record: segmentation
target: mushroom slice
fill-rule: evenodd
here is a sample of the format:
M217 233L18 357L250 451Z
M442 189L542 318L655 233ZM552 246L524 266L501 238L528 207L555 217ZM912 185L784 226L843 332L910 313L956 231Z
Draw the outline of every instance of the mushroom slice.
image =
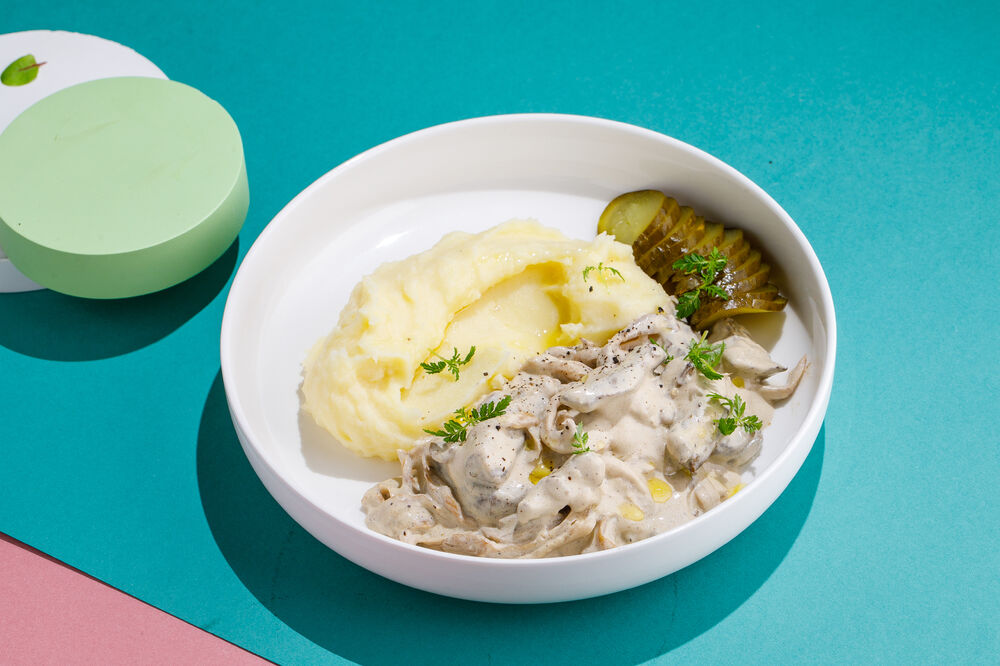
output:
M590 366L571 358L566 358L550 352L541 354L528 361L521 371L531 374L547 375L555 378L564 383L578 381L587 376L593 370Z
M562 403L582 413L588 413L596 409L602 401L619 396L632 391L641 384L649 369L654 368L661 364L665 356L663 351L653 345L643 345L627 351L605 352L606 360L605 364L590 373L585 380L568 385L559 392L558 396ZM610 343L604 350L612 348Z
M576 410L566 408L562 404L558 395L551 398L540 428L539 437L543 444L557 453L568 454L573 453L573 442L577 426L576 420L580 413Z
M715 448L714 425L707 418L696 416L689 416L674 424L667 433L666 450L672 459L681 466L692 472L698 469L712 454Z
M661 314L650 314L641 317L611 337L603 348L601 355L603 363L607 364L615 354L619 354L625 349L634 346L629 344L638 341L643 341L653 334L664 338L675 331L675 327L671 324L671 320Z
M430 500L425 504L443 525L472 527L476 524L466 516L454 495L451 487L436 473L435 469L439 464L431 450L431 443L426 443L400 455L403 470L402 485L413 497Z
M714 342L722 341L726 344L723 353L723 363L737 374L745 378L758 380L786 370L786 367L774 361L766 350L752 339L746 329L731 319L726 318L716 323L713 328L710 340Z
M798 363L789 373L785 384L780 386L765 384L760 384L754 387L757 392L763 397L769 401L776 401L788 398L797 388L808 366L807 358L803 356Z
M518 556L534 558L559 555L559 550L569 544L585 538L593 533L597 522L597 518L593 511L589 511L584 515L571 515L554 528L539 535L531 544L534 548Z

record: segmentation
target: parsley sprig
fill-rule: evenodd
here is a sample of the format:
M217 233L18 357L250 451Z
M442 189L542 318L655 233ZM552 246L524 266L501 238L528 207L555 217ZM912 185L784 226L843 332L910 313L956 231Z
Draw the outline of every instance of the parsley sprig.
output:
M589 452L593 449L588 446L589 434L583 431L583 425L581 422L578 426L574 435L572 445L574 450L572 452L573 455Z
M694 341L685 357L699 371L707 378L711 380L721 379L723 375L713 369L720 363L725 347L724 341L714 344L706 342L707 331L702 333L700 340Z
M733 434L737 427L741 427L748 433L752 433L762 428L763 424L756 415L744 416L746 405L737 393L732 400L717 393L711 393L708 398L719 402L729 410L729 417L722 418L714 420L723 436Z
M606 272L621 279L624 283L625 279L621 272L613 267L603 265L603 262L599 262L597 266L586 266L583 270L583 280L587 282L589 274L593 271L597 271L598 275Z
M443 438L446 443L466 442L468 427L504 414L511 401L511 396L505 396L496 403L492 401L484 403L479 407L467 411L464 407L454 411L457 418L449 420L443 424L443 430L437 430L423 429L426 433Z
M711 251L707 257L693 252L681 257L672 264L672 268L688 275L697 273L701 279L701 284L694 289L681 294L678 298L676 312L677 318L686 318L693 314L701 305L700 296L703 291L722 300L728 300L729 296L723 289L712 283L727 262L727 258L719 252L718 247L713 247Z
M675 358L667 352L667 348L661 342L650 338L650 342L660 348L666 353L666 357L662 364L666 365Z
M437 374L446 369L453 375L455 380L458 381L460 374L460 367L469 363L473 356L476 350L476 346L471 346L469 351L465 357L461 358L460 354L457 348L453 348L453 354L450 359L446 359L435 352L435 355L442 361L434 362L420 363L420 367L424 369L427 374Z

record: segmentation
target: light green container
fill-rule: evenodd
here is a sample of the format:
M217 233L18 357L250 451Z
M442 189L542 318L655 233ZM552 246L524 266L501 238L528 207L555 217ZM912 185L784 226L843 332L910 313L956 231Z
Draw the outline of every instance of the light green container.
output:
M157 291L181 282L206 268L230 246L245 220L249 199L241 137L233 120L219 104L193 88L173 81L125 76L88 82L53 93L21 113L0 136L0 246L19 270L34 281L58 292L89 298L123 298Z

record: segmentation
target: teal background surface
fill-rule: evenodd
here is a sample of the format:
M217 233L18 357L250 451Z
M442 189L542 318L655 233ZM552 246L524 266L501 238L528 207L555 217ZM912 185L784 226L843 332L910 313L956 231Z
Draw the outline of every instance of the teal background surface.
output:
M165 292L120 302L89 302L46 292L0 295L0 530L175 615L279 663L573 663L996 662L1000 647L1000 439L997 435L1000 175L1000 5L994 2L644 3L353 3L331 2L81 3L5 3L0 30L62 29L104 36L139 50L173 79L195 86L226 107L242 131L251 191L250 213L237 244L205 273ZM839 316L838 370L826 422L809 458L786 492L755 524L719 551L674 575L619 594L573 603L520 607L454 601L380 579L327 550L289 519L256 480L231 429L219 373L218 336L228 286L240 258L279 209L319 175L366 149L407 132L456 119L511 112L562 112L606 117L657 130L702 148L739 169L771 194L801 226L827 271Z

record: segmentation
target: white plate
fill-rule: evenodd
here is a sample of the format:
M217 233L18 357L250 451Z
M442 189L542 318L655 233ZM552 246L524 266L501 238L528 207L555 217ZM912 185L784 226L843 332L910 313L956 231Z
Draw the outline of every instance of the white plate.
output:
M618 591L667 575L709 554L741 532L777 498L800 467L818 434L830 395L835 358L835 323L832 299L822 268L800 230L774 201L741 174L707 154L661 134L612 121L563 115L512 115L462 121L419 131L365 152L323 176L287 205L261 234L242 263L228 297L221 337L222 371L231 413L244 451L266 487L291 516L318 539L348 559L379 574L417 588L461 598L500 602L547 602L582 598ZM448 554L401 543L366 529L360 498L369 485L399 473L398 465L355 457L300 413L301 362L310 346L332 329L354 283L381 263L427 249L451 230L479 231L512 218L531 217L577 238L593 238L598 216L608 201L621 192L649 187L663 189L713 220L743 227L784 271L778 278L790 302L780 329L760 330L775 358L791 366L805 353L812 365L797 393L778 409L748 487L721 506L668 533L610 551L542 560L498 560Z

